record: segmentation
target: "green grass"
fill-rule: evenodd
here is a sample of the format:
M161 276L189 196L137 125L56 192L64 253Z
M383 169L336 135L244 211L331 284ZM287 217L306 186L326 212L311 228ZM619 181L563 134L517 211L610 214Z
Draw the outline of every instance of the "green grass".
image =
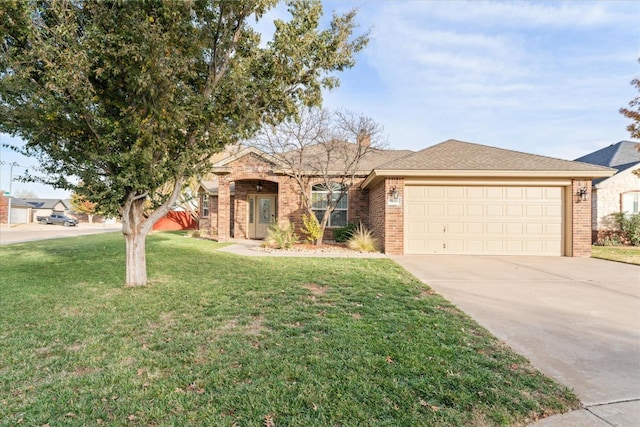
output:
M306 426L523 425L536 418L579 406L573 393L542 375L465 315L388 259L246 258L216 251L222 245L163 232L148 238L149 287L124 289L124 242L118 233L2 246L0 254L0 425L134 425Z
M621 262L638 265L640 265L640 247L628 246L594 246L592 248L592 257Z

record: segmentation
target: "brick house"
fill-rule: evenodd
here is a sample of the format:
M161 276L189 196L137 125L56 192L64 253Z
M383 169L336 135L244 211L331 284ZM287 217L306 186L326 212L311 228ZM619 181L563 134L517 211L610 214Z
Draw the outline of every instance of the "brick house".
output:
M634 214L640 213L640 177L634 172L640 168L640 143L628 141L621 141L576 159L576 161L613 168L616 172L613 176L594 179L592 185L592 238L594 242L612 229L613 223L611 213L623 212Z
M387 254L416 254L439 253L497 255L511 254L565 256L589 256L591 251L591 212L589 199L592 179L612 176L615 171L609 168L513 151L454 140L449 140L416 152L401 150L372 150L360 164L357 180L332 216L325 238L331 238L331 230L350 222L362 222L379 240ZM279 160L252 147L219 154L213 161L213 173L201 182L200 229L226 242L231 238L246 239L264 238L271 221L288 219L301 228L302 198L297 186ZM311 183L307 190L311 196L321 190Z

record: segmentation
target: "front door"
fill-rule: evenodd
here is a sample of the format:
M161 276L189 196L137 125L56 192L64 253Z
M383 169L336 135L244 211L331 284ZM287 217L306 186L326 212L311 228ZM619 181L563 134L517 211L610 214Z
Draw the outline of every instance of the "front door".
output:
M248 195L248 216L247 220L248 224L249 238L256 239L262 239L268 236L268 229L272 222L274 222L276 218L276 195L259 195Z

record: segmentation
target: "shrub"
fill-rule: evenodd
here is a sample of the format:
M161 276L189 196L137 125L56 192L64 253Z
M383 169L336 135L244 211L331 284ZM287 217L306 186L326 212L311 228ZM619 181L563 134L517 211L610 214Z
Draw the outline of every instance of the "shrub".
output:
M353 232L358 228L358 225L354 223L350 223L346 225L346 226L334 229L333 232L333 239L337 242L344 242L348 241L351 237Z
M625 242L634 246L640 246L640 214L613 213L612 214L616 228L618 229L622 237Z
M315 215L310 215L304 214L302 216L303 226L302 231L307 235L306 240L313 244L317 243L319 237L321 232L319 223Z
M292 245L298 241L298 236L295 232L295 226L289 221L280 225L276 222L272 223L268 230L268 235L264 242L263 246L278 249L288 249L292 247Z
M361 223L351 234L351 236L347 242L347 246L351 249L356 250L362 252L377 252L378 250L377 240L373 237L371 232L365 228Z
M622 245L622 241L616 236L614 235L610 235L608 236L601 237L593 244L596 246L618 246Z

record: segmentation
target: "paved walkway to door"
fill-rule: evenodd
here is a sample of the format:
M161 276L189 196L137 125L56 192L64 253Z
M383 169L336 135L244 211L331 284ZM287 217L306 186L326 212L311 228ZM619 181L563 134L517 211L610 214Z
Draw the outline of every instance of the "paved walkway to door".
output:
M407 255L390 257L472 317L515 350L529 359L538 369L574 390L586 409L541 420L535 426L638 426L640 418L640 267L592 258L424 255Z

